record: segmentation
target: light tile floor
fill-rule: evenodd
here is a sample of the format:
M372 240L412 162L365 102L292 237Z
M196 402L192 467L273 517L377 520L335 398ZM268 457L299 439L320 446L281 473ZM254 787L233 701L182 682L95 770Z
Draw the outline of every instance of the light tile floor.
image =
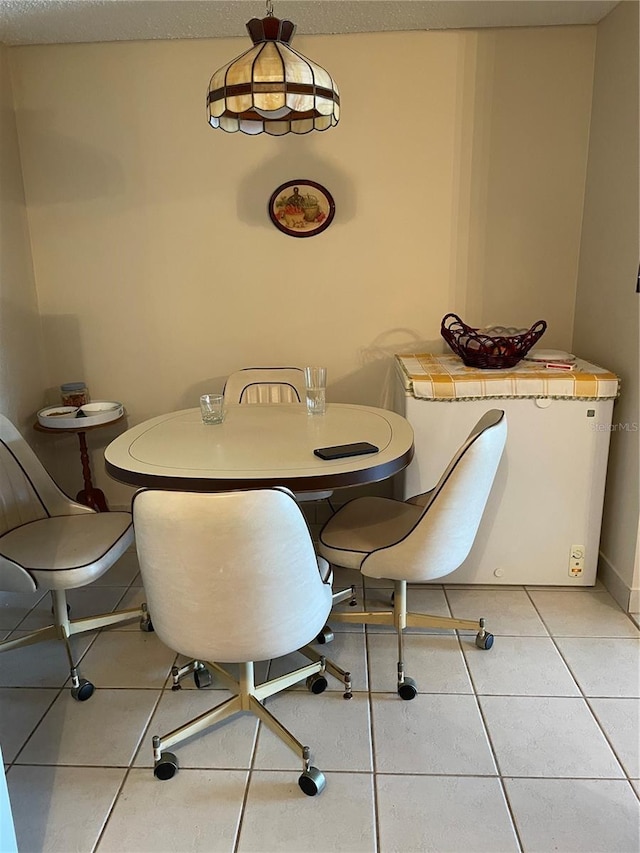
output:
M407 703L395 694L396 639L387 627L335 626L335 642L320 648L354 674L354 698L347 703L333 678L326 693L315 697L302 684L268 700L268 707L305 742L328 780L324 793L309 799L297 787L299 768L296 757L250 715L239 717L176 748L181 768L175 778L164 783L153 778L150 739L204 711L227 695L219 685L199 692L189 678L181 692L171 692L168 674L176 656L153 635L140 632L136 624L75 638L84 653L81 670L98 687L92 699L80 704L69 696L65 656L59 643L42 644L0 655L0 734L20 853L228 851L232 853L368 851L372 853L541 851L636 853L640 849L639 631L600 584L595 589L412 587L409 606L471 619L484 615L497 640L489 653L475 648L472 635L412 630L406 640L407 673L418 680L419 696ZM129 605L143 598L135 553L130 551L99 583L70 595L74 615ZM46 596L0 595L0 637L48 622L50 613ZM383 581L364 589L357 575L361 600L369 607L387 607L389 588ZM271 661L272 675L300 659ZM336 587L351 582L354 573L337 572Z

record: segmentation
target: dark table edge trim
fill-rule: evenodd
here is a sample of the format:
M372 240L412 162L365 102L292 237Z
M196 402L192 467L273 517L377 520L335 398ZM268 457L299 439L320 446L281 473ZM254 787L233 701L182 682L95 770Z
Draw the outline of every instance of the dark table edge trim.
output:
M150 474L122 469L105 459L106 472L117 481L140 488L157 488L169 490L208 492L265 488L276 486L285 486L294 491L316 491L368 484L388 479L408 466L414 455L413 445L400 456L393 460L359 471L352 471L327 475L303 477L250 478L245 480L238 478L223 479L219 478L185 477Z

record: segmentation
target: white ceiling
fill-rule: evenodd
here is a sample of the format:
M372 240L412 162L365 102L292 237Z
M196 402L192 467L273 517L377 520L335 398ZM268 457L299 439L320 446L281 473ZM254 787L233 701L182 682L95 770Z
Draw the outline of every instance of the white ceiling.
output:
M0 41L8 45L244 36L246 21L253 17L265 17L265 2L260 0L0 0ZM617 5L617 0L273 0L274 14L280 18L289 18L296 24L298 34L321 34L461 28L595 24Z

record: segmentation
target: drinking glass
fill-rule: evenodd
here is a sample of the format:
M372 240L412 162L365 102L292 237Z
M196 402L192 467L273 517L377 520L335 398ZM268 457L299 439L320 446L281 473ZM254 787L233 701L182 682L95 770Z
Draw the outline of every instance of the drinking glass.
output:
M326 410L326 379L327 371L326 367L309 366L304 368L306 391L306 401L308 414L324 414Z
M224 397L220 394L205 394L200 397L200 405L202 420L204 424L219 424L223 422L224 418Z

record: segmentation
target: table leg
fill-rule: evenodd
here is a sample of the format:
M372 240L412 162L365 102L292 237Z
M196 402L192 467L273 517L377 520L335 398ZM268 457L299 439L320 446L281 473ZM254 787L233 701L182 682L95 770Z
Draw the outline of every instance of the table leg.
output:
M100 489L94 488L92 481L89 455L86 440L86 434L79 431L78 435L82 465L84 488L77 494L76 499L78 502L90 507L95 510L100 512L109 511L104 494Z

